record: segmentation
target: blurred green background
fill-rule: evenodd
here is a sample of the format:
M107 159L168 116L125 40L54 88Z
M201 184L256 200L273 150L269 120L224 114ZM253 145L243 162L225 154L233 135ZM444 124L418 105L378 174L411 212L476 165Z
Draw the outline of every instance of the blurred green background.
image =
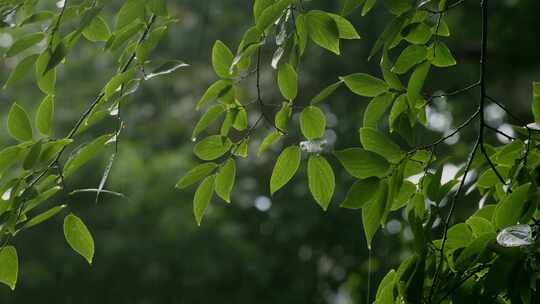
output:
M191 200L194 190L181 192L174 189L175 182L197 162L191 151L190 135L200 113L195 112L194 105L209 84L216 79L210 64L211 47L218 38L234 50L244 31L252 24L251 13L252 0L186 0L169 2L170 13L179 20L153 55L155 60L180 59L192 64L190 68L145 83L123 111L127 126L120 143L120 154L112 170L107 189L124 193L128 199L105 196L96 204L91 193L57 197L51 203L66 202L72 211L86 221L96 240L96 255L91 268L67 246L62 233L62 217L58 217L17 237L14 242L19 251L20 275L16 292L0 285L0 303L243 303L365 303L369 287L372 297L380 277L410 254L411 232L402 221L402 213L392 214L390 222L376 237L373 252L369 255L363 235L360 212L340 209L339 204L353 180L333 161L337 179L336 196L325 214L309 196L304 168L285 189L270 198L268 183L274 161L282 146L277 146L259 159L253 153L261 139L270 129L261 129L252 145L249 159L239 161L239 172L231 206L214 199L201 227L195 227ZM530 82L540 79L540 34L536 12L540 11L540 1L506 0L493 2L489 16L490 30L488 73L491 93L525 119L530 120ZM299 101L307 103L318 91L341 75L360 71L378 74L377 60L366 62L367 54L390 17L380 2L369 16L361 18L357 12L350 17L363 39L342 44L342 57L337 57L315 46L309 48L301 66ZM87 42L81 42L68 59L69 63L60 67L57 93L56 134L65 134L114 71L114 56ZM459 66L432 73L426 91L430 93L456 90L474 82L478 74L479 40L479 1L467 1L463 7L453 10L447 18L452 35L446 42L454 52ZM369 101L341 89L326 102L329 142L337 149L359 145L357 130L361 123L363 110ZM472 91L459 96L437 100L429 110L431 118L427 129L414 130L419 143L427 143L447 132L476 107L477 95ZM0 118L4 126L8 107L14 100L35 111L41 98L32 78L0 94ZM452 175L468 153L474 134L471 130L455 137L436 152L448 155L445 176ZM99 183L108 155L104 156L67 181L69 189L94 188ZM262 79L265 102L280 103L275 76L269 62L275 46L271 38L265 47ZM498 108L489 106L488 119L493 125L508 128L510 122ZM476 208L479 198L473 193L460 201L458 219ZM339 12L340 1L318 1L306 3L306 7ZM3 83L19 58L1 60L0 79ZM0 54L13 42L12 32L0 31ZM91 130L95 134L114 130L112 121ZM0 130L0 146L11 144L3 126ZM247 94L253 94L255 82L248 80L243 85ZM504 139L491 135L490 139L494 145ZM367 280L371 269L371 285Z

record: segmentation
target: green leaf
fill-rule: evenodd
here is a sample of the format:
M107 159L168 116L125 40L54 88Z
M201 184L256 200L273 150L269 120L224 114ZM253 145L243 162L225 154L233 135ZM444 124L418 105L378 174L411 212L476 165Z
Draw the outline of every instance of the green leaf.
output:
M7 126L10 136L17 140L22 141L27 141L32 140L32 128L27 114L25 110L15 102L11 107L8 115L8 119Z
M350 14L356 9L362 5L365 1L366 0L345 0L343 3L341 14L345 16Z
M270 189L272 195L284 186L290 181L297 171L299 167L301 158L301 152L299 146L289 146L281 152L275 164L270 181Z
M312 106L307 106L302 112L300 118L300 125L302 133L306 138L311 140L321 138L323 137L326 129L326 119L324 113L318 107Z
M200 226L205 212L213 196L215 176L214 175L206 177L203 181L198 187L194 196L193 205L195 218L198 226Z
M24 26L30 24L36 23L48 20L54 17L56 15L52 12L48 11L42 11L33 14L25 19L21 22L20 26Z
M361 96L374 97L384 93L388 91L389 87L387 83L380 79L367 74L361 73L357 73L349 75L340 77L340 80L344 81L347 87L354 93Z
M466 220L466 224L469 225L469 226L472 231L473 235L477 237L483 234L488 233L496 233L495 229L490 221L484 218L477 216L473 216Z
M18 161L21 156L23 150L21 147L17 146L10 146L12 147L7 147L1 150L0 151L0 176L2 176L2 173Z
M11 246L7 246L0 250L0 283L6 284L8 286L13 290L15 289L17 281L18 275L18 256L15 247Z
M230 198L230 194L234 186L236 175L236 164L234 159L230 159L226 161L226 162L216 175L215 184L215 191L218 196L228 203L231 202Z
M167 16L168 12L166 4L166 0L149 0L148 2L147 0L147 5L151 12L157 15L158 16Z
M389 126L390 132L394 132L396 128L396 123L401 114L406 113L409 108L408 104L407 95L405 94L401 94L396 100L391 110L389 117Z
M207 103L212 100L214 100L225 93L225 91L229 90L231 87L231 82L228 80L218 80L210 86L201 98L197 103L196 109L198 110L204 106Z
M536 124L540 124L540 82L533 82L532 85L532 89L533 93L532 110L535 120Z
M60 212L68 206L66 205L61 205L52 208L32 218L24 224L23 229L28 229L44 222L58 214Z
M307 172L309 189L317 203L326 211L334 194L335 186L335 176L332 168L325 158L319 155L311 155L308 160L308 168Z
M191 137L196 139L199 134L203 131L213 122L217 119L224 113L225 109L224 105L218 104L209 108L207 111L200 119L197 123L194 129Z
M67 56L68 50L68 49L63 42L60 42L56 47L52 53L47 64L46 68L43 72L43 75L55 68L57 65L61 63L63 59Z
M175 187L179 189L184 189L201 180L211 174L214 170L218 168L218 165L214 163L203 163L193 168L184 175L178 182Z
M14 56L27 49L35 45L41 41L45 38L45 34L40 32L36 33L29 34L20 38L12 44L10 48L6 51L5 55L6 57L10 57Z
M528 201L529 191L531 184L527 183L516 188L513 192L509 194L498 204L496 209L494 215L493 221L497 229L502 229L517 223L525 210Z
M390 59L388 54L388 50L384 49L382 53L384 54L381 57L380 65L384 80L388 83L391 88L398 90L402 90L404 89L403 85L401 81L397 75L391 71L394 65L393 63Z
M404 28L402 34L405 40L413 44L419 44L421 45L427 43L433 34L430 27L423 23L413 23Z
M376 178L370 178L362 180L356 181L349 190L347 194L345 199L341 205L342 208L353 209L360 209L372 200L375 196L376 191L372 190L378 188L380 180Z
M247 129L248 125L248 114L245 108L241 107L238 111L236 115L232 126L237 130L240 131Z
M42 147L42 142L38 141L31 146L30 150L26 156L23 162L23 169L27 170L31 170L35 165L39 159Z
M203 139L195 145L194 150L195 155L201 159L208 161L216 159L224 155L228 151L229 151L232 145L230 139L223 137L219 135L213 135Z
M363 116L363 126L372 128L376 129L378 124L381 119L383 115L394 100L395 94L389 93L384 94L380 95L371 100L366 109Z
M405 154L398 145L391 141L377 130L372 128L360 128L360 134L361 142L365 149L372 152L376 153L383 157L392 163L397 163L401 161Z
M232 64L234 56L228 47L221 41L217 40L214 45L212 51L212 63L214 70L219 77L224 78L229 78L232 76L231 73L230 68Z
M364 16L368 14L374 6L376 4L377 0L366 0L363 7L361 15Z
M83 165L89 161L93 158L100 152L104 149L106 142L112 137L108 133L107 135L103 135L95 139L95 140L79 149L74 155L69 158L64 167L64 177L68 177Z
M368 247L368 249L371 249L371 243L375 234L379 228L381 220L385 211L385 206L387 198L388 186L386 182L381 181L375 195L377 196L373 199L366 205L362 209L362 219L364 230L365 235Z
M89 25L83 30L83 36L88 40L92 42L105 42L111 37L111 32L109 27L104 19L100 16L93 18Z
M340 50L339 43L340 34L338 26L335 20L328 13L321 11L315 10L311 10L306 16L306 23L308 30L309 35L313 42L322 47L338 55L340 54Z
M360 39L360 35L357 32L353 25L345 18L341 16L334 14L330 13L326 13L333 18L338 28L339 36L340 39Z
M392 72L399 74L405 73L415 65L420 63L426 59L427 55L427 47L423 45L411 45L404 49L404 50L397 59L396 63L392 69Z
M269 6L265 7L259 15L257 11L255 12L256 22L256 26L258 30L262 33L266 31L284 12L284 11L292 2L292 0L279 0L273 4Z
M264 138L258 150L257 155L258 156L262 155L271 145L281 138L282 135L277 131L273 131Z
M383 177L387 175L391 165L382 157L374 153L358 148L351 148L341 151L334 151L335 155L344 167L348 173L357 178L362 179L370 177Z
M35 54L27 57L21 60L13 70L10 74L8 79L4 85L4 89L5 89L9 87L23 79L23 78L27 76L34 66L35 63L39 56L39 55Z
M161 26L154 29L149 33L147 37L136 49L136 60L139 65L144 65L147 61L151 53L157 46L160 41L167 30L169 26Z
M339 81L335 83L328 86L324 89L317 95L311 100L311 105L315 105L323 101L329 97L337 89L342 85L343 81Z
M256 24L258 19L260 17L264 10L270 6L274 3L274 0L256 0L253 7L253 14L255 22Z
M443 42L438 41L430 45L428 52L428 57L432 64L437 67L448 67L456 65L457 63L451 52L448 48Z
M54 68L45 73L48 65L51 58L51 53L46 49L38 58L36 62L35 76L36 76L38 86L40 90L44 93L49 95L53 95L55 90L56 78L56 72Z
M38 108L35 120L36 120L35 124L39 132L40 132L44 135L51 136L51 126L53 121L54 111L54 96L50 95L45 97Z
M292 111L291 107L288 102L283 102L281 108L275 116L275 124L278 129L283 131L287 129L287 124L291 115L292 115Z
M424 99L421 94L424 83L428 74L430 70L431 66L430 62L426 62L418 66L412 74L409 80L407 94L408 99L411 104L416 104L416 101Z
M116 24L115 26L116 30L119 30L131 24L131 23L144 16L145 4L145 0L127 0L120 9L116 17Z
M278 83L280 91L284 98L292 102L297 97L298 85L298 76L293 66L287 63L280 65L278 72Z
M94 255L94 241L92 236L90 232L84 222L78 217L73 214L69 214L69 215L65 217L63 226L65 239L72 249L86 259L89 264L92 264L93 259Z

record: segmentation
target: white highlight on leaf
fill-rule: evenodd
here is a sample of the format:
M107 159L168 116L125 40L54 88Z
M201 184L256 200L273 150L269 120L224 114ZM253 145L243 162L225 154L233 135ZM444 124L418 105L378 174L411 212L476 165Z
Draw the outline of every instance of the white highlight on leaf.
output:
M497 240L498 244L504 247L521 247L528 246L534 243L533 228L529 225L514 225L516 226L511 226L504 229L497 235Z
M313 140L307 141L303 141L299 143L300 148L303 152L317 154L321 153L326 147L328 143L326 139L324 138L322 139Z

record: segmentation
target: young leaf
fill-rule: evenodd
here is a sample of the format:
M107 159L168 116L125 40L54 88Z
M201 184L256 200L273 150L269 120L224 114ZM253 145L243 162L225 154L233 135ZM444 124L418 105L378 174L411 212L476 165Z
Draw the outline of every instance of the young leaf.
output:
M371 100L364 112L363 121L363 127L368 127L376 129L379 121L381 120L381 118L393 101L396 94L388 93L384 94L380 95Z
M357 32L353 25L345 18L341 16L335 14L327 13L328 15L334 19L338 28L339 38L342 39L360 39L360 35Z
M232 53L228 47L221 41L217 40L214 45L212 51L212 63L214 70L219 77L224 78L229 78L232 76L230 70L234 57Z
M89 264L92 264L93 259L94 255L94 241L92 236L90 232L82 220L78 217L73 214L69 214L69 215L65 217L63 226L65 239L72 249L86 259Z
M175 187L179 189L183 189L201 180L211 174L214 170L218 168L218 165L214 163L203 163L193 168L184 175L178 182Z
M332 168L325 158L319 155L310 155L308 162L308 183L310 191L318 204L326 211L333 196L335 187L335 176Z
M292 102L297 97L298 76L293 66L287 63L280 65L278 72L278 83L280 91L284 98Z
M61 205L52 208L32 218L24 224L23 229L28 229L44 222L58 214L61 211L67 207L67 205Z
M236 175L236 164L234 159L229 159L223 166L219 171L216 176L215 183L215 191L218 196L228 203L230 203L230 194L234 186Z
M38 58L36 62L35 74L38 86L41 91L46 94L50 95L54 95L56 80L56 70L52 69L45 73L48 65L51 59L51 55L49 51L45 50Z
M340 34L338 26L335 20L328 13L321 11L315 10L311 10L306 16L306 24L308 29L309 35L313 41L313 42L326 49L338 55L340 54L340 50L339 43Z
M344 201L340 206L343 208L352 209L360 209L372 200L375 196L376 191L373 189L377 189L379 184L380 180L376 178L370 178L362 180L356 181L349 190Z
M197 123L194 129L192 134L192 138L195 138L203 131L222 114L224 113L225 109L224 105L218 104L209 108L207 111L201 118Z
M116 23L115 27L117 31L131 24L131 23L144 16L145 4L146 1L142 0L127 0L124 4L120 9L116 17Z
M198 187L194 196L193 205L195 218L198 226L200 226L205 212L212 198L214 190L214 186L215 176L213 175L205 178L202 183Z
M277 131L273 131L265 137L261 144L257 153L257 156L259 156L263 154L271 145L281 138L282 135Z
M411 68L417 64L425 60L427 56L427 47L423 45L411 45L405 48L398 58L396 62L394 67L392 68L392 72L399 74L403 74L407 72Z
M532 93L533 97L532 106L532 110L535 120L536 124L540 124L540 82L533 82L532 87Z
M11 108L8 114L8 119L7 126L10 136L17 140L22 141L27 141L32 140L32 128L27 114L25 110L20 106L16 103L14 103Z
M96 16L98 17L93 18L89 25L83 30L83 36L88 40L92 42L106 42L111 36L111 32L109 27L106 22L101 16Z
M4 86L4 90L5 89L11 86L21 80L28 75L29 72L33 67L39 55L35 54L27 57L21 60L13 70L10 75Z
M369 249L371 249L371 243L374 236L380 226L381 220L385 211L385 206L387 198L388 186L386 182L381 181L375 195L375 198L362 208L362 219L364 230L365 235L367 243Z
M18 256L15 247L11 246L6 246L0 250L0 283L6 284L8 286L13 290L15 289L17 281L18 275Z
M332 93L342 85L343 81L339 81L335 83L328 86L324 89L317 95L311 100L311 105L315 105L323 101L329 97Z
M374 77L367 74L359 73L349 75L340 77L340 80L344 81L347 87L354 93L361 96L374 97L386 92L389 90L388 84L382 80Z
M426 78L428 74L431 67L431 63L427 61L422 64L418 66L412 74L409 80L407 94L408 99L410 103L415 104L415 102L419 100L423 100L421 93Z
M36 120L35 124L39 132L40 132L44 135L51 136L51 127L53 119L54 111L54 96L50 95L45 97L38 108L35 120Z
M457 63L451 52L448 48L443 42L437 41L432 44L429 48L428 53L428 57L432 64L437 67L448 67L456 65Z
M216 99L220 96L224 94L224 92L231 88L231 81L227 80L218 80L210 86L201 98L197 103L196 108L198 110L204 106L207 103L212 100Z
M391 165L382 157L374 153L358 148L351 148L341 151L335 151L334 154L336 156L348 173L357 178L362 179L373 177L383 177L388 174Z
M64 177L68 177L76 170L96 156L100 152L102 151L105 146L106 142L112 137L108 133L107 135L103 135L95 139L95 140L79 149L78 151L69 158L64 167Z
M302 112L300 118L300 125L302 133L306 138L311 140L323 137L326 129L326 119L324 114L318 107L312 106L307 106Z
M372 152L379 154L392 163L397 163L404 157L404 153L397 144L391 141L378 131L376 129L368 128L360 128L360 134L361 142L365 149Z
M226 153L231 148L232 144L230 139L223 137L219 135L212 135L202 140L195 145L194 150L195 155L201 159L207 161L214 160L220 157Z
M515 224L518 222L526 206L528 199L528 195L531 184L529 183L520 186L511 193L506 196L497 206L494 215L493 221L497 229L502 229Z
M274 167L271 178L270 183L270 189L272 195L284 186L290 181L297 171L299 167L301 158L301 152L299 146L290 146L282 151L277 160Z
M20 38L12 44L10 48L6 51L5 55L6 57L10 57L14 56L27 49L35 45L41 41L45 38L45 34L40 32L36 33L29 34Z
M421 45L427 43L433 34L431 28L424 23L413 23L404 28L402 34L405 40L413 44L417 44Z

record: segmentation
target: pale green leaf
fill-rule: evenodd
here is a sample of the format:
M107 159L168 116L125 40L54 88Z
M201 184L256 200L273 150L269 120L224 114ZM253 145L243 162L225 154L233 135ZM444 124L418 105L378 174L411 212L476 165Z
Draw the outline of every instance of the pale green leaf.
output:
M72 249L86 259L89 264L92 264L93 259L94 255L94 241L92 236L90 232L84 222L78 217L70 213L69 215L65 217L63 226L65 239Z
M297 171L299 167L301 158L301 152L299 146L290 146L282 151L277 160L274 167L271 178L270 182L270 186L271 194L273 194L283 187L290 181Z
M335 176L332 168L325 158L319 155L310 155L308 162L308 183L310 191L318 204L326 211L334 194L335 186Z

